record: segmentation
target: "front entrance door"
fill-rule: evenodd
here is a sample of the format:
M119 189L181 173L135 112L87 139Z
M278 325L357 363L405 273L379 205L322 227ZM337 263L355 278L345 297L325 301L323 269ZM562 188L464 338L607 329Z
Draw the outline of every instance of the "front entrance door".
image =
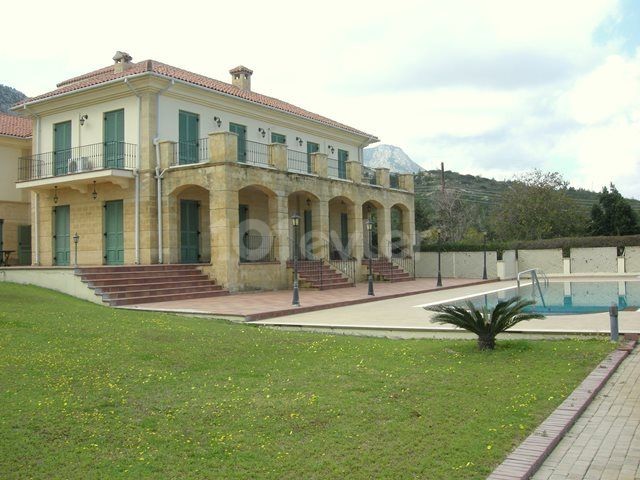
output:
M241 163L246 163L246 126L234 123L230 123L229 128L230 132L237 134L238 138L237 155L237 161Z
M20 265L31 265L32 262L31 257L31 225L19 225L18 228L18 261Z
M349 241L348 222L348 213L340 213L340 238L341 242L340 253L341 257L346 258L349 256L349 252L348 245Z
M104 154L105 168L124 168L124 110L119 110L108 112L104 114L104 131L103 135L104 141Z
M248 259L248 252L249 246L248 229L247 220L248 222L249 212L248 205L240 204L239 207L239 237L240 259L241 262L246 262Z
M312 223L312 210L304 210L304 249L305 247L304 255L307 260L313 258L312 253L313 246Z
M68 174L68 162L71 157L71 121L59 123L54 125L54 159L53 172L55 176Z
M54 223L55 227L54 240L54 264L60 266L65 266L70 264L70 207L66 205L54 207Z
M199 259L199 237L200 233L199 228L199 202L192 200L180 200L180 213L181 263L197 263Z
M115 201L106 201L104 207L104 236L105 242L104 249L105 253L104 256L105 264L110 265L120 265L124 263L123 213L123 200L117 200Z

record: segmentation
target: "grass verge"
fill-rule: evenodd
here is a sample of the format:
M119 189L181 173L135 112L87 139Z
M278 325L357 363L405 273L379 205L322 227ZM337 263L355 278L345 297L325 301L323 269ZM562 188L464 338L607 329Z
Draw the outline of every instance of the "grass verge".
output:
M0 285L0 478L269 478L278 479L377 478L482 479L568 395L614 346L605 341L499 341L494 352L477 352L475 341L393 340L278 331L203 319L105 308L43 289L6 283Z

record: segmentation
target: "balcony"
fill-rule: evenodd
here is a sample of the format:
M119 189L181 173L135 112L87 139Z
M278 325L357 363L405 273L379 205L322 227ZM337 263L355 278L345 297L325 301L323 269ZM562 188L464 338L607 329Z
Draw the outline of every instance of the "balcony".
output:
M133 175L129 172L136 167L137 151L137 145L123 142L105 142L38 154L19 158L18 188L28 188L34 186L53 183L67 183L76 179L81 179L113 176L120 177L129 177Z

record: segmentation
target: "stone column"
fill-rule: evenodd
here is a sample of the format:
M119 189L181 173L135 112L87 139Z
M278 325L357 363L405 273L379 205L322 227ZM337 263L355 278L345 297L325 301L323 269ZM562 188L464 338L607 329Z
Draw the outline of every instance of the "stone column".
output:
M400 174L399 177L399 188L410 192L414 192L414 175L412 174Z
M379 255L390 256L389 246L391 239L391 213L390 208L383 207L376 209L377 217L378 247Z
M377 185L387 188L391 187L390 186L390 181L389 174L390 170L387 168L377 168L375 169L376 173L376 181Z
M172 165L177 164L176 153L176 147L177 143L170 141L163 141L159 143L160 157L160 168L163 169L167 168Z
M328 178L328 159L327 154L318 152L311 154L312 168L312 172L323 178Z
M236 134L228 132L214 132L209 134L208 140L209 154L209 162L212 163L237 162L237 150L238 137Z
M363 258L364 252L364 237L367 233L363 228L363 211L362 204L356 203L353 207L353 213L349 222L349 228L350 234L349 238L351 249L351 255L359 261Z
M268 146L269 164L275 168L280 171L287 171L287 152L286 145L280 144L270 144Z
M218 185L215 190L211 190L209 203L210 207L211 255L212 270L216 281L232 291L236 291L239 287L239 273L238 269L239 257L239 216L238 212L239 204L237 190L226 190L226 181L222 185Z
M313 213L316 217L313 221L313 226L314 252L326 257L329 253L327 248L330 236L329 235L330 231L329 218L329 201L321 199L314 203L318 206Z
M350 160L346 162L347 178L355 183L362 183L362 164L359 162Z
M277 192L277 196L274 203L275 207L274 211L269 213L274 215L275 222L272 227L277 238L277 258L281 263L282 261L283 269L290 255L290 224L288 204L288 197L285 192Z

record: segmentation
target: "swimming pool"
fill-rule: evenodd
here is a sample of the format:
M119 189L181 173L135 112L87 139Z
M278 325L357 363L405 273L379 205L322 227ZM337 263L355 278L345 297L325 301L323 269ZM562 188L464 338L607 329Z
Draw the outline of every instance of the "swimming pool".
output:
M620 310L637 310L640 306L640 281L631 281L567 282L550 282L547 287L542 286L541 293L529 283L521 286L520 295L524 298L536 300L536 304L529 309L547 315L581 314L590 313L607 312L612 303L616 304ZM517 287L510 287L493 290L479 295L455 298L445 302L438 302L427 306L433 306L444 303L465 306L469 300L477 307L485 307L492 308L497 303L517 295Z

